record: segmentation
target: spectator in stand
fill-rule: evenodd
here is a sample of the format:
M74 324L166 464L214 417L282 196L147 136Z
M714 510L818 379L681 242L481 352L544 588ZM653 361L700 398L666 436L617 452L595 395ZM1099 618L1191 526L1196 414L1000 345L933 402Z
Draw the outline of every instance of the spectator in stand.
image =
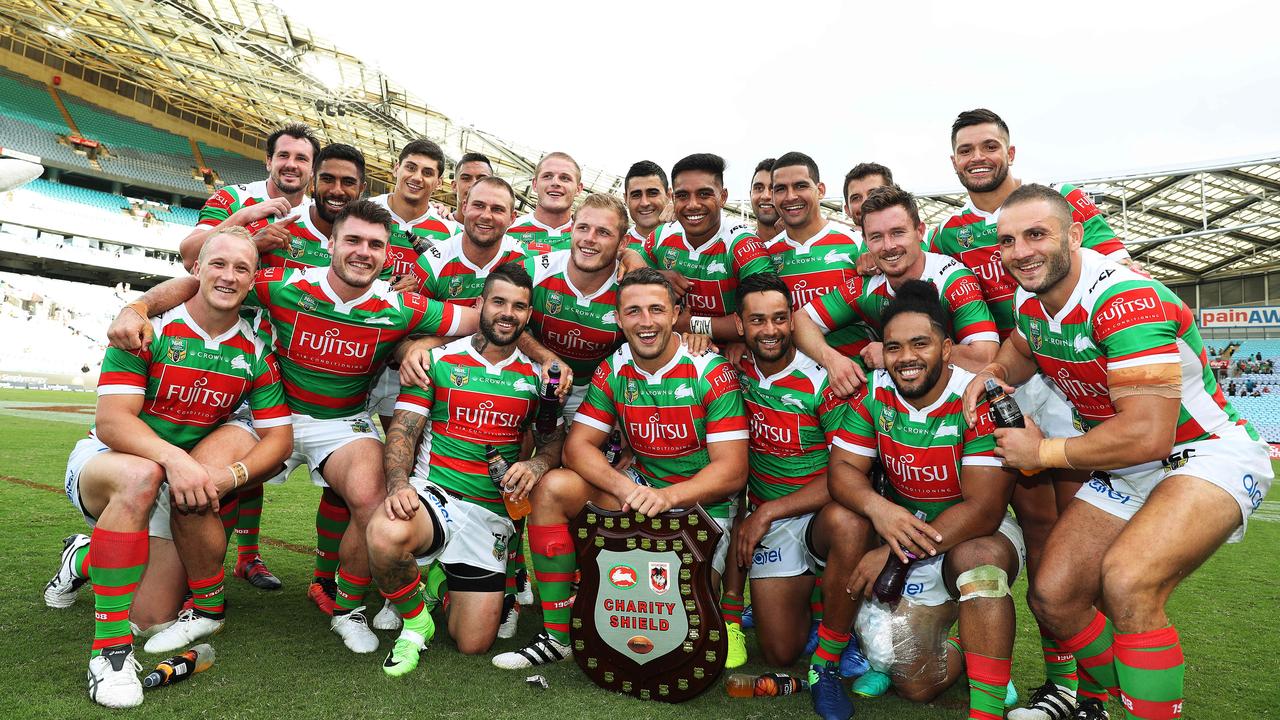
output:
M1257 393L1257 384L1256 380L1250 378L1245 381L1245 386L1244 390L1246 395L1255 396L1260 396L1260 393Z
M1227 386L1227 393L1229 397L1235 397L1237 394L1237 387L1233 379Z

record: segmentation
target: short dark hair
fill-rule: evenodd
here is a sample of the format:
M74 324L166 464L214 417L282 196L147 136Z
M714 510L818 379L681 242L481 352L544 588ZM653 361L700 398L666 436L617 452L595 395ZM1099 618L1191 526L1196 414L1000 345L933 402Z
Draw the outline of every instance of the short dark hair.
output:
M390 211L383 206L369 199L361 199L349 203L340 210L334 219L332 225L334 230L333 235L337 236L336 229L348 219L353 218L371 223L380 224L390 232L393 221Z
M457 167L470 162L480 162L486 165L491 171L493 170L491 160L485 155L478 152L467 152L460 157L455 166L455 175Z
M1016 189L1009 195L1001 206L1002 209L1022 203L1038 200L1042 200L1049 203L1055 214L1062 223L1064 230L1074 222L1074 210L1071 204L1055 189L1045 185L1033 183L1024 183Z
M872 213L882 211L895 206L905 209L914 225L919 225L921 221L917 204L912 194L896 185L873 188L868 194L861 207L861 220L860 225L865 225L867 216Z
M349 161L355 165L358 171L361 181L365 180L366 165L365 158L362 152L353 146L340 143L331 143L320 150L314 161L314 172L318 174L320 167L324 161L332 159Z
M472 186L472 190L483 185L496 185L502 188L511 196L513 208L515 203L515 195L514 190L510 184L505 180L495 175L489 175L475 182ZM465 202L465 198L461 201Z
M630 179L655 176L659 178L663 188L668 190L670 186L666 173L658 164L648 160L642 160L631 165L624 178L624 193L628 190Z
M749 294L759 292L778 292L786 298L789 309L791 297L789 289L777 274L770 272L759 272L742 279L737 287L736 294L738 313L741 317L743 310L744 300Z
M907 313L917 313L925 315L942 338L951 339L950 329L951 323L950 317L940 301L938 290L932 283L922 280L909 280L897 289L894 299L884 309L881 316L881 327L886 330L893 319L899 315Z
M315 158L321 152L321 144L311 128L303 123L289 123L276 129L268 136L266 144L266 156L269 160L274 154L277 142L282 135L309 141L313 149L312 157Z
M887 185L894 185L893 176L891 170L885 166L881 164L873 162L864 162L856 165L846 173L843 185L843 191L844 199L848 198L848 186L852 181L864 179L870 176L875 175L882 177Z
M754 179L755 175L762 171L769 172L771 173L775 162L776 162L776 158L768 157L757 163L751 177Z
M689 171L700 171L712 174L719 185L724 186L724 174L726 166L725 160L720 156L710 153L697 153L687 156L676 162L671 171L671 182L675 182L681 173Z
M660 285L666 289L673 308L680 305L673 287L664 275L652 267L643 267L627 272L618 283L615 296L616 302L620 303L623 289L627 287L639 285Z
M443 175L445 160L444 153L438 144L425 138L420 138L409 142L402 149L398 157L397 163L401 162L410 155L423 155L437 162L437 174Z
M956 138L959 131L964 128L983 124L994 123L1001 129L1007 141L1010 136L1009 127L1002 118L993 111L983 108L978 108L961 112L953 123L951 133L951 143L954 148Z
M520 262L508 262L493 269L486 277L483 284L482 294L487 296L492 283L497 280L502 280L521 288L528 290L532 293L533 283L530 275Z
M820 182L819 168L814 160L809 156L803 153L796 151L790 151L777 158L770 171L775 173L778 169L793 166L803 166L807 168L811 179L814 183Z

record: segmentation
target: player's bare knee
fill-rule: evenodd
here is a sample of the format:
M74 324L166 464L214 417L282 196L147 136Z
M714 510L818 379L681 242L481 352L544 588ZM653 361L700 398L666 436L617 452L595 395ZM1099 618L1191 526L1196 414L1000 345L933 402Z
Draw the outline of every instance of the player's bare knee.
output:
M131 463L127 471L118 480L111 500L113 504L119 504L133 511L140 512L149 512L166 477L164 469L157 463L139 458L137 462Z
M1148 566L1134 561L1133 557L1109 551L1103 558L1102 567L1102 588L1103 600L1107 607L1117 612L1126 607L1146 605L1156 601L1162 585L1162 579L1153 575Z
M487 637L464 637L455 639L459 653L466 655L479 655L486 654L492 646L496 635L496 627L493 636Z
M585 481L574 472L562 469L553 469L546 473L536 487L530 501L546 508L562 508L571 501L581 496Z
M803 649L803 643L780 638L771 638L767 640L763 637L759 637L761 653L767 665L775 667L788 667L796 662Z
M945 688L938 684L920 681L912 682L900 682L895 676L894 683L894 688L898 695L907 701L921 704L930 702L937 698Z
M968 570L982 566L994 566L1003 568L1010 564L1011 549L1007 548L1007 544L994 537L982 537L960 543L946 552L945 566L951 576L955 576Z

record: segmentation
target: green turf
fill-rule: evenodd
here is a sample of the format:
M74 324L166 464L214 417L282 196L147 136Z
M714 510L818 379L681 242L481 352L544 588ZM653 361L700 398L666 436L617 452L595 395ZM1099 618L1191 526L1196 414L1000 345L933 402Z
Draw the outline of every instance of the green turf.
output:
M298 475L282 486L268 486L264 511L264 555L286 589L265 594L236 579L228 579L228 628L213 641L219 657L213 669L182 684L150 692L142 709L117 713L98 708L88 700L84 675L92 632L92 599L87 588L72 609L48 610L41 599L43 585L55 568L61 537L86 529L61 491L67 454L86 429L90 416L24 410L20 417L7 408L13 401L41 404L93 402L91 394L0 391L0 509L0 594L0 657L5 658L0 694L0 715L15 717L174 717L209 718L379 716L389 718L425 717L566 718L594 717L715 718L811 717L808 697L730 700L717 688L681 706L646 703L607 693L590 684L571 663L537 671L547 676L551 689L541 692L524 686L525 672L492 669L488 657L462 657L441 632L418 671L400 681L387 679L378 667L391 642L385 633L379 654L359 656L349 653L303 593L312 568L312 556L290 550L271 540L312 547L318 490ZM1244 544L1224 547L1175 593L1169 610L1181 633L1187 660L1187 719L1277 718L1279 662L1274 647L1280 615L1280 524L1255 521ZM964 718L968 693L956 687L931 706L915 706L893 697L857 702L858 719ZM1043 680L1037 634L1024 604L1026 583L1021 578L1014 589L1019 608L1014 678L1020 689ZM519 647L536 629L537 614L523 617L519 638L496 643L497 652ZM745 670L761 673L765 668L752 662ZM41 489L14 482L14 478L37 483ZM1113 718L1124 716L1118 705L1112 706ZM160 659L139 655L145 665Z

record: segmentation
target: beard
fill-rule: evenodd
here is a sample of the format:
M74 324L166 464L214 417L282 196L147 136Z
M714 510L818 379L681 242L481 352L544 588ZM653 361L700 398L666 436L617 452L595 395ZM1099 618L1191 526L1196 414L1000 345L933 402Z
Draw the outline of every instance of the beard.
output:
M513 344L517 339L522 330L514 318L492 318L482 313L479 322L481 333L489 343L499 346L507 346ZM499 334L495 326L497 319L509 320L517 328L509 336L505 337Z
M1071 250L1068 242L1065 237L1058 252L1045 258L1045 270L1044 279L1035 286L1018 283L1027 292L1038 294L1048 291L1061 281L1069 274L1071 267Z
M907 399L914 400L925 396L938 384L942 373L943 364L939 358L939 362L928 368L921 378L917 380L915 386L908 386L898 379L896 371L892 373L895 386L900 394Z
M983 179L975 180L969 177L963 173L959 173L958 176L963 187L970 192L982 193L991 191L1000 186L1007 178L1009 174L1009 166L1004 164L994 170L990 175Z

